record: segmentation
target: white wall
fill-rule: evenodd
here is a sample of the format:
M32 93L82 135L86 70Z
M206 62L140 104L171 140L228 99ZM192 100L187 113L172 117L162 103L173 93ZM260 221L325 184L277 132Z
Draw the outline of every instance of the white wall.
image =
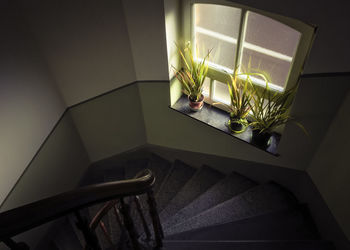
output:
M45 55L52 73L55 79L67 106L75 104L123 85L132 82L136 78L128 33L121 0L84 0L66 1L56 0L48 1L42 0L26 1L20 1L28 26L34 33Z
M3 201L33 157L64 111L65 107L55 87L55 82L49 72L46 64L42 57L38 48L30 33L22 26L22 22L15 8L7 6L2 6L0 13L0 31L1 33L0 44L0 115L1 119L0 128L0 205Z
M168 80L167 52L166 47L164 13L163 0L142 1L138 0L123 0L123 4L124 8L132 52L136 73L137 80Z
M146 137L145 128L138 89L135 83L133 85L122 88L90 101L73 107L69 111L72 116L92 163L97 161L134 148L146 144Z
M0 211L4 211L67 191L74 189L77 185L83 174L86 170L90 163L87 153L83 145L80 137L75 127L70 114L66 112L64 116L33 160L2 206ZM30 245L31 249L35 249L35 246L48 228L50 224L46 224L42 226L26 232L15 238L19 241L23 241ZM0 249L9 249L5 247L0 242Z
M349 159L348 161L350 150L350 134L349 130L350 126L350 91L348 91L347 96L332 123L322 143L307 170L333 214L349 239L350 239L350 197L349 192L350 188L350 184L349 180L350 176Z

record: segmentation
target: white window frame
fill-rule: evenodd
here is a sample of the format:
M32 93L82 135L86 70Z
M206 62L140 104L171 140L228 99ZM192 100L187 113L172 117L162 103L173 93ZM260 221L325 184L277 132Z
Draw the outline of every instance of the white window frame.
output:
M243 33L244 29L243 27L246 23L247 11L251 11L273 19L286 25L300 32L301 36L293 58L292 59L290 69L286 81L284 91L283 88L275 85L269 88L273 92L281 92L288 90L296 85L302 72L305 62L310 50L314 37L316 28L314 26L304 23L301 21L260 10L239 4L222 0L182 0L182 16L183 14L182 36L184 41L194 41L195 36L194 27L195 27L193 15L193 6L195 3L210 4L215 4L234 7L241 9L241 21L236 52L235 65L239 64L238 60L241 58L242 48L242 40L244 37ZM210 80L210 87L209 96L205 98L205 102L211 104L215 102L213 98L214 88L213 82L216 80L225 83L229 80L227 73L233 73L231 69L227 69L219 65L214 65L210 62L209 65L208 77ZM258 81L254 83L264 89L265 83L262 82L260 85ZM286 56L278 53L274 56L284 57ZM225 110L224 106L218 107ZM221 39L227 39L229 38L223 37ZM255 48L260 50L265 48ZM276 52L270 51L268 51L274 53Z

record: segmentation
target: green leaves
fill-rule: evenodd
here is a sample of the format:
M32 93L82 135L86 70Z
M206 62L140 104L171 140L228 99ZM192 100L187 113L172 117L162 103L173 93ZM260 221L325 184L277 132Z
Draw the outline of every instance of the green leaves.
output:
M236 117L239 119L243 119L249 114L250 108L249 104L252 98L252 83L249 74L241 73L237 73L238 71L237 68L233 75L230 75L230 81L227 82L227 84L229 91L231 103L228 107L230 111L231 115Z
M184 68L179 69L173 68L176 77L182 85L183 91L186 95L190 96L194 100L199 100L202 94L203 87L204 81L207 75L208 71L208 65L206 61L209 57L211 51L210 49L204 59L197 63L193 56L190 44L188 42L183 50L176 44L179 54L184 66Z
M254 90L255 89L250 106L252 113L251 117L253 121L251 125L253 128L260 131L260 133L267 132L271 132L277 127L284 124L293 119L289 114L290 108L293 100L295 96L296 92L298 86L296 85L292 88L282 93L273 92L269 89L267 77L264 77L266 86L262 91L258 91L256 86L253 85ZM304 127L299 123L295 122L303 131L307 133Z

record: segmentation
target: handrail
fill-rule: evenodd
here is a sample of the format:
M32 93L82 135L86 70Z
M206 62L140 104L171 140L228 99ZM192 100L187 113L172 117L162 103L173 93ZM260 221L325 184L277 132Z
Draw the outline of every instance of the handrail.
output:
M149 170L145 170L140 177L128 180L118 181L86 186L78 189L66 192L44 199L16 208L0 213L0 241L2 241L38 226L88 206L98 203L118 198L120 198L132 195L137 195L148 192L153 187L155 180L153 173Z

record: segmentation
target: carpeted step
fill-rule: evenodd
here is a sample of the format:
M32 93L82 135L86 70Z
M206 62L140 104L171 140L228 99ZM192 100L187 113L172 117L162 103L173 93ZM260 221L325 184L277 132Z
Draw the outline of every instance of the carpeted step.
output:
M224 224L202 228L196 230L188 231L167 237L170 240L314 240L319 239L319 235L313 224L309 222L309 218L305 217L304 210L307 209L305 205L301 205L296 208L283 209L279 211L266 214Z
M134 178L136 174L145 169L148 168L149 162L150 160L147 158L141 158L143 159L138 159L128 160L125 165L124 170L125 168L125 179L129 179Z
M96 230L95 231L101 247L103 248L101 249L105 249L111 246L111 244L107 239L103 231L100 226L97 226ZM89 223L97 213L103 206L106 203L102 203L100 204L94 205L89 207L88 209L89 217ZM111 235L109 221L109 219L107 215L102 218L102 222L104 223L105 227L107 230L109 235Z
M163 181L168 174L171 168L171 163L157 155L152 154L147 161L147 166L145 166L146 163L143 161L137 160L139 161L129 161L125 168L126 178L132 178L140 171L147 168L151 170L156 177L156 181L153 187L154 194L159 189ZM144 232L139 213L137 211L135 202L129 199L129 202L131 211L131 215L136 228L140 236ZM144 193L144 195L140 195L140 200L143 211L144 216L148 224L152 223L149 216L149 211L148 206L147 197Z
M210 167L206 166L201 166L192 177L183 187L169 203L165 208L160 214L160 221L164 222L179 211L181 209L190 203L195 199L214 185L226 176L224 174Z
M163 210L170 200L172 200L175 196L187 182L194 174L196 171L196 169L190 166L179 160L175 160L168 174L163 182L161 187L160 187L159 191L156 195L156 199L158 207L158 211L159 213Z
M188 205L175 214L173 217L166 221L163 225L164 228L174 225L178 224L182 221L186 220L227 200L257 185L257 183L248 178L241 175L235 172L233 172L227 176L209 189L201 195Z
M107 215L106 215L108 219L109 231L111 239L113 243L114 244L118 244L120 240L121 234L121 229L119 224L116 218L113 208L109 211ZM105 170L104 178L105 182L117 181L124 180L125 178L125 170L124 168L119 166L112 169Z
M297 202L294 196L279 185L271 182L266 184L260 185L252 188L247 191L224 202L189 219L181 223L165 229L165 234L169 235L204 227L227 223L251 217L286 208L295 207Z
M334 246L328 241L312 241L314 240L307 241L304 240L300 241L164 241L164 250L211 250L215 249L230 250L234 249L235 250L335 250Z
M53 240L55 246L60 250L83 249L83 247L80 242L75 233L71 225L67 219L64 219L62 224L55 231L55 236Z
M150 163L148 167L154 174L156 178L156 181L153 187L154 194L158 193L159 189L162 185L163 182L171 169L172 163L167 160L155 154L152 154L150 159Z

